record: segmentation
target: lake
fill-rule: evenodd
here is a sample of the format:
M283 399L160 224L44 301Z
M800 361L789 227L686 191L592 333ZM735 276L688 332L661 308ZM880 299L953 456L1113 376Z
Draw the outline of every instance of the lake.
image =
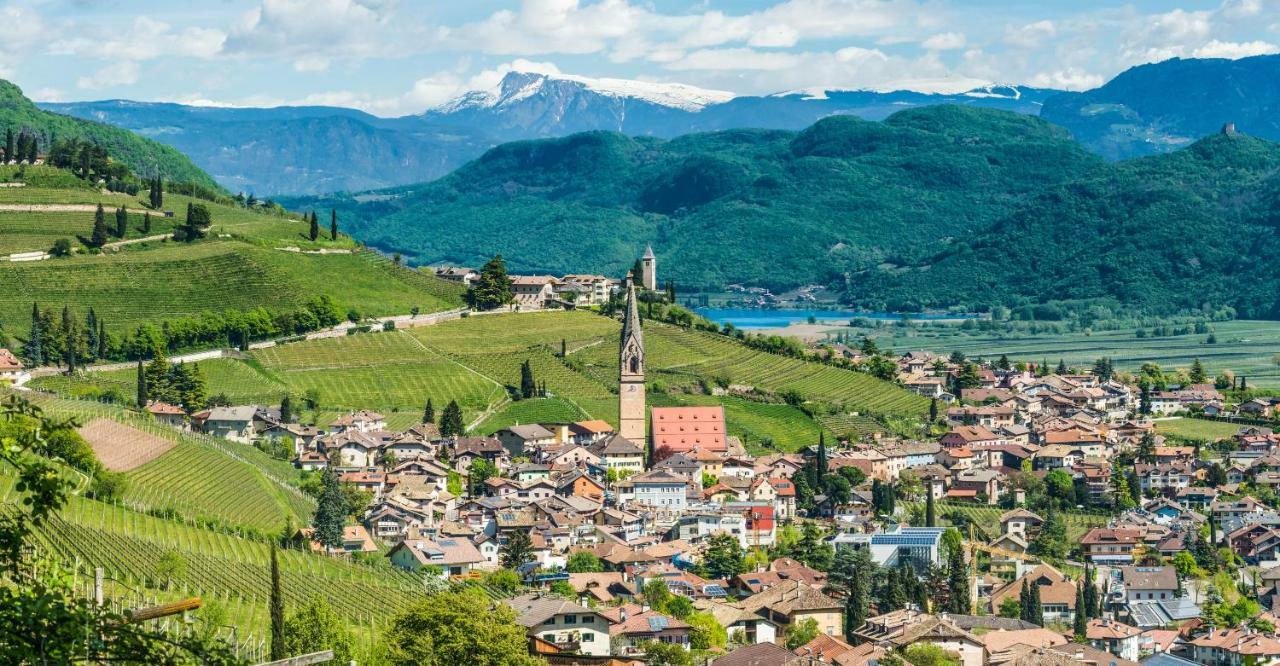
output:
M897 321L905 317L915 321L930 320L949 320L973 318L978 316L971 314L929 313L906 313L865 312L817 309L779 309L775 310L736 308L697 308L696 313L718 324L732 323L736 327L742 329L758 329L781 328L794 324L805 324L812 315L819 323L846 324L850 319L859 318L874 320Z

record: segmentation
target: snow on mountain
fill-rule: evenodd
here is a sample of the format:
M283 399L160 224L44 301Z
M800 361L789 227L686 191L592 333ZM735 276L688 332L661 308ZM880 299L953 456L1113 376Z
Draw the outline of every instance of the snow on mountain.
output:
M726 102L735 97L732 92L705 89L683 84L672 84L608 78L593 78L571 75L524 72L510 72L492 89L467 92L432 110L437 113L450 113L466 109L506 107L541 93L551 82L568 82L600 95L615 98L632 99L691 112L696 112L709 105Z

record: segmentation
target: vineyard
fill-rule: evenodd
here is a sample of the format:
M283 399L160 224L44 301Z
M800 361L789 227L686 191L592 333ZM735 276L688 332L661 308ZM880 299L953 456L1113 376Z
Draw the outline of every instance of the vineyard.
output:
M1189 440L1214 441L1233 437L1241 426L1233 423L1190 418L1176 418L1155 421L1156 430L1161 434L1179 439Z
M944 519L953 512L960 513L970 520L989 537L993 538L1000 534L999 518L1007 510L997 507L963 503L941 501L936 504L937 515ZM1111 517L1102 513L1091 513L1076 511L1058 513L1065 523L1068 541L1076 542L1090 530L1096 527L1106 527ZM914 506L923 511L923 502L904 503L908 511Z
M401 331L366 333L292 343L251 351L246 358L201 361L210 394L225 393L235 404L277 404L283 394L318 396L319 411L305 413L323 425L345 411L373 408L387 416L389 428L404 428L417 423L428 398L440 410L451 400L457 400L468 423L483 417L479 430L488 433L515 423L599 419L617 423L617 321L586 312L548 312L474 316ZM822 427L831 435L864 435L879 429L873 416L853 416L849 411L888 415L911 414L928 407L924 398L864 374L754 350L723 337L649 321L645 326L652 404L724 404L729 430L755 452L793 451L815 442ZM135 372L131 369L74 377L42 377L31 386L70 395L98 397L108 390L125 402L135 393ZM724 382L749 385L767 392L797 391L801 396L846 409L844 417L825 417L822 426L797 407L781 403L704 395L704 387ZM536 382L547 389L549 399L503 404L520 381L520 366L528 361ZM559 358L562 339L569 358Z
M111 430L133 429L148 438L173 442L172 448L151 460L124 473L128 481L123 500L127 505L142 510L167 512L206 524L229 528L242 528L264 533L276 533L289 521L298 524L306 523L314 509L314 502L295 487L300 474L289 462L272 459L253 447L242 446L197 434L180 434L169 427L110 405L51 398L32 393L29 398L51 415L62 417L76 416L82 423L94 424L104 420L116 424Z
M97 459L110 471L129 471L161 456L177 444L174 440L155 436L110 419L97 418L76 430L91 446Z
M869 329L865 333L876 338L878 344L900 352L922 349L946 355L957 350L969 357L993 358L1005 353L1012 361L1038 362L1045 359L1054 364L1061 359L1071 366L1090 367L1098 357L1109 357L1117 369L1135 371L1144 363L1154 362L1166 369L1189 368L1195 359L1200 359L1212 377L1229 368L1238 376L1246 376L1251 387L1280 387L1280 366L1275 361L1275 354L1280 345L1280 329L1274 322L1241 320L1211 323L1216 342L1207 345L1207 334L1138 338L1134 329L1053 334L966 332L953 327L939 328L926 327Z
M822 426L839 437L853 440L865 438L873 435L878 432L885 433L885 427L873 418L866 416L849 413L820 415L816 417Z
M111 248L99 253L79 252L73 257L30 262L0 262L0 317L9 333L25 333L32 301L50 307L70 306L80 317L91 306L105 319L109 331L119 337L132 332L138 324L233 309L296 308L318 295L325 294L356 315L375 316L446 310L461 305L461 286L401 266L359 247L348 237L310 241L305 223L294 219L166 193L163 209L176 212L173 218L165 218L163 210L153 213L150 235L167 234L184 215L188 203L199 203L209 208L214 222L205 241L189 244L163 240ZM78 236L91 236L94 213L90 206L103 202L109 228L115 229L114 209L123 205L130 211L126 239L141 238L145 191L138 197L102 193L77 186L61 187L0 188L0 206L38 206L32 211L0 210L0 253L47 250L61 237L79 246ZM34 183L57 182L57 170L44 169ZM339 250L336 254L304 254L279 248Z

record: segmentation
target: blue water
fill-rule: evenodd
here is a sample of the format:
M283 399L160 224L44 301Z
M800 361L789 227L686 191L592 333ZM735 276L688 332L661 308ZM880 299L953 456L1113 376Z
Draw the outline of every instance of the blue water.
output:
M820 323L846 324L850 319L859 318L875 320L897 321L905 317L915 321L928 320L973 318L978 315L966 314L932 313L899 313L826 310L782 309L776 310L732 308L697 308L696 313L720 325L730 322L737 328L746 329L780 328L795 323L807 323L809 316L813 317Z

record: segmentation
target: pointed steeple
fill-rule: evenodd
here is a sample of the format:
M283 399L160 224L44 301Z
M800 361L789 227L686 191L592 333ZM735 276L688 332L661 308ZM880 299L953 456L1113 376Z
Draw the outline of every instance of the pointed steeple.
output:
M645 252L641 259L656 259L651 244L647 244Z
M640 319L635 291L635 282L634 277L629 272L626 284L627 291L626 310L623 321L620 344L620 352L624 361L627 360L628 343L634 339L637 344L631 349L643 350L642 336ZM624 365L623 374L627 374L627 370Z

